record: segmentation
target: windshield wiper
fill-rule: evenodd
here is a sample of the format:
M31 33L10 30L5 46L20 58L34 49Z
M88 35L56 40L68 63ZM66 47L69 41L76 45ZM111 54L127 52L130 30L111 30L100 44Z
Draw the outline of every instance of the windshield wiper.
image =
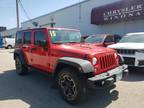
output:
M60 41L57 41L52 44L57 44L70 43L79 43L81 42L71 41L64 42Z
M65 43L79 43L81 42L72 41L70 41L68 42Z
M57 41L55 42L52 43L54 44L63 44L65 42Z

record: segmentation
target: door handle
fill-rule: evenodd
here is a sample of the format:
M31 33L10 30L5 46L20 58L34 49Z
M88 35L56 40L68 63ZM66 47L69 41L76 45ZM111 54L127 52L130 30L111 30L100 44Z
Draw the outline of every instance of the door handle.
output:
M36 48L31 48L31 51L36 51L38 49Z
M22 46L23 50L24 49L28 48L26 46Z

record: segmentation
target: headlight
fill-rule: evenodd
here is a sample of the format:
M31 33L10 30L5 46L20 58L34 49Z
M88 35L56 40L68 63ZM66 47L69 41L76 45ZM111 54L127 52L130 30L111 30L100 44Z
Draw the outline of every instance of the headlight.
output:
M97 64L97 58L93 57L95 58L92 58L92 64L95 65Z
M136 50L136 52L140 53L144 53L144 50Z

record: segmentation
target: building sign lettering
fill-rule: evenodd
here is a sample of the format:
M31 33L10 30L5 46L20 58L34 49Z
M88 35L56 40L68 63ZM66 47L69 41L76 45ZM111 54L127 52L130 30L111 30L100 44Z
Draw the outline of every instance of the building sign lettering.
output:
M118 2L108 5L96 8L95 8L92 10L91 21L92 24L100 25L101 24L107 24L117 22L124 21L133 20L140 19L144 18L144 1L142 0L125 0L127 1L121 0L123 1Z

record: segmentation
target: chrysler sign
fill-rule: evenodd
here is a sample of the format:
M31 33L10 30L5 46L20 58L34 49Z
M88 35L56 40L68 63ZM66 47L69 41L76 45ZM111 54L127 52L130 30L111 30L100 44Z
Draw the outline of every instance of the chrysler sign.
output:
M98 25L103 24L107 24L117 22L126 21L140 19L144 18L144 1L142 0L123 0L112 4L99 7L93 9L91 15L91 23L94 24Z

